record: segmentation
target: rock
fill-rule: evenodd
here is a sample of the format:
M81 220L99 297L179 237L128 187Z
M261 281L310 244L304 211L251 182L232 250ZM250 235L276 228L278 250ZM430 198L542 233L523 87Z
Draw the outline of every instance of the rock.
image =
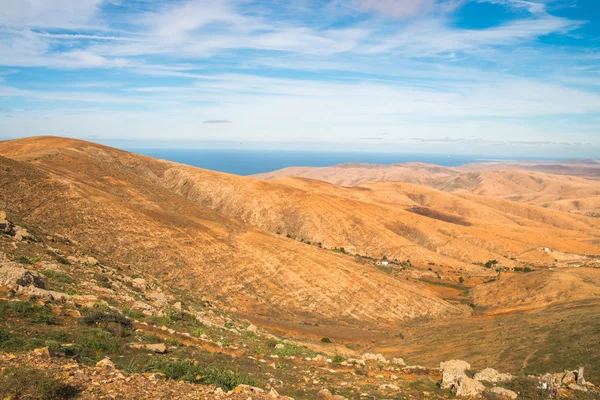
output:
M156 381L161 381L166 379L166 375L165 375L162 373L146 373L148 374L144 374L149 380Z
M21 267L15 263L6 263L0 266L0 285L6 286L13 289L19 286L25 287L32 286L43 289L46 287L45 279L39 274Z
M130 282L132 282L132 286L136 288L141 290L145 290L146 288L146 283L145 279L141 278L135 278Z
M404 366L406 365L403 359L401 358L392 358L391 363L391 364L400 366Z
M584 367L579 367L577 372L576 373L576 383L579 385L585 385L586 382L584 378Z
M577 378L576 377L575 373L571 371L567 371L563 376L561 380L561 384L564 386L566 386L572 383L576 383Z
M559 375L546 373L545 375L539 377L538 386L538 388L546 390L553 390L560 387L561 383L562 375Z
M275 349L280 350L280 349L284 349L285 347L285 345L280 343L279 343L275 345Z
M497 395L501 397L513 399L513 400L517 398L518 396L516 392L500 387L494 387L488 391L490 392Z
M237 394L242 393L246 393L255 394L262 393L266 392L263 389L243 384L239 385L231 391L229 393Z
M333 396L331 392L327 389L323 389L319 391L317 395L317 400L332 400L333 398Z
M586 392L589 390L584 386L579 385L575 383L571 383L566 386L570 389L573 390L574 390Z
M48 347L45 347L41 348L35 349L31 352L35 355L42 358L50 358L51 356Z
M96 367L100 368L106 372L111 372L116 370L116 368L113 362L108 358L105 358L97 363L96 362Z
M8 233L12 235L14 239L18 241L22 241L24 239L30 238L31 236L27 231L25 228L18 226L13 226L12 229L12 233Z
M357 359L351 358L345 361L349 364L350 364L362 366L365 366L365 361L361 359Z
M178 301L173 304L173 308L177 311L182 311L182 303Z
M160 343L156 344L149 344L145 345L145 348L159 354L163 354L167 352L167 348L165 344L163 343Z
M142 312L142 314L146 316L150 316L155 315L156 311L155 308L148 304L141 301L135 301L132 306L132 309L138 310Z
M97 296L93 295L73 295L75 296L71 296L71 300L79 307L91 307L95 305L99 301Z
M470 378L463 373L463 376L458 377L456 384L451 388L457 396L466 397L474 397L478 395L485 390L485 386L480 382Z
M478 381L497 382L503 382L513 380L513 375L500 373L496 370L492 368L486 368L478 373L474 374L474 379Z
M93 265L97 265L99 262L98 260L93 257L89 256L86 258L85 259L85 263Z
M380 354L364 353L361 358L365 361L370 361L381 362L387 364L390 362L381 354Z
M401 389L398 386L390 384L383 384L379 386L378 390L381 391L397 391Z
M27 296L31 298L37 298L49 302L67 300L69 296L63 293L54 291L47 290L31 286L16 286L16 292L24 296Z
M254 333L256 333L258 329L255 325L251 324L246 328L246 331Z
M451 360L444 362L440 363L440 369L442 372L442 376L441 387L445 389L451 388L456 385L458 378L462 376L466 376L465 371L470 369L470 364L464 361L460 360Z
M440 363L440 368L442 371L442 380L440 384L443 389L450 389L458 396L471 397L476 396L485 390L485 386L480 382L467 376L465 371L470 369L470 364L461 360L452 360Z
M271 398L278 398L280 397L278 392L273 388L271 388L269 392L270 393L268 393Z

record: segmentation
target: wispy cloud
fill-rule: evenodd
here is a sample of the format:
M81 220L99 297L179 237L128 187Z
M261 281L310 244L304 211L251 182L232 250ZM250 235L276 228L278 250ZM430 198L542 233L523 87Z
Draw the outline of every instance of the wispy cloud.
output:
M46 109L54 112L43 116L46 129L26 120L24 112L11 112L11 123L0 129L35 134L53 127L78 126L82 134L106 135L97 127L135 137L142 132L160 137L160 129L167 129L179 138L192 137L271 140L311 137L315 140L352 141L375 146L416 138L414 145L488 145L517 146L521 143L593 143L600 109L600 58L590 30L596 24L584 15L555 13L556 3L543 0L344 0L291 2L244 0L190 0L121 2L97 0L0 1L0 76L0 104L15 109ZM505 8L506 15L477 19L460 14L465 7L489 8L489 4ZM488 135L509 136L502 140L475 140L483 129Z

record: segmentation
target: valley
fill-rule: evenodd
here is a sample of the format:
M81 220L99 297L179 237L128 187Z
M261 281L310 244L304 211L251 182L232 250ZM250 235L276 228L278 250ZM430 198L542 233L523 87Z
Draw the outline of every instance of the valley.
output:
M535 380L544 375L584 367L588 381L600 383L600 303L600 221L597 217L600 188L591 163L572 176L560 174L570 169L514 166L505 170L483 164L454 169L420 164L393 166L340 166L321 169L293 168L255 177L229 175L147 157L88 142L54 137L36 137L0 142L0 186L1 196L0 271L0 301L5 319L0 326L0 350L19 354L0 358L0 363L24 362L32 349L50 347L52 368L66 368L60 360L71 350L86 369L107 356L131 379L159 380L167 392L171 380L184 380L189 384L214 385L233 392L240 383L264 388L255 398L267 398L269 390L298 399L314 398L325 388L346 398L448 398L454 394L436 385L443 372L438 364L453 359L466 360L477 372L489 366L517 377L507 390L523 384L521 398L536 398ZM589 384L586 390L559 388L561 395L593 400L598 392ZM191 375L173 373L166 360L183 360ZM165 356L147 350L146 344L165 344ZM9 273L42 279L24 284ZM222 374L200 367L218 365ZM204 398L221 396L213 387ZM115 371L103 371L113 383ZM88 385L72 374L75 385ZM110 390L127 390L114 383ZM99 317L86 326L91 314ZM229 376L231 367L241 374Z

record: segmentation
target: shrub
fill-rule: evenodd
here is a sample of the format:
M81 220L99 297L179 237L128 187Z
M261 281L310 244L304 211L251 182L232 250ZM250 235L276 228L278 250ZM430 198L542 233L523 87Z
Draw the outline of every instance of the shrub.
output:
M245 384L255 386L256 382L248 376L240 373L237 369L233 371L224 366L215 366L201 367L195 362L187 360L171 359L162 357L153 359L145 368L146 372L160 372L170 379L181 380L194 383L211 384L218 386L226 390L230 390L241 384Z
M4 301L0 301L0 316L8 316L10 315L23 317L35 323L44 323L50 325L59 323L54 315L50 311L48 307L34 305L28 302L18 301L14 302Z
M10 352L21 351L25 351L35 349L43 346L43 341L36 339L28 339L25 335L14 334L0 329L0 350Z
M49 278L57 281L63 283L69 284L73 282L73 280L69 275L53 270L47 269L42 271L42 274Z
M77 388L51 376L48 372L28 367L6 367L0 374L0 398L13 399L51 400L68 399L75 397L79 391Z
M88 325L97 325L109 323L115 323L119 324L124 327L129 328L132 326L131 320L127 317L115 311L102 311L94 310L87 313L83 318L84 323Z
M465 280L462 276L460 277L459 278L459 282L462 284Z
M340 363L346 360L341 356L339 355L335 355L332 359L333 362L336 363Z
M120 348L120 344L116 337L110 332L97 328L83 330L82 336L76 340L76 345L80 347L73 349L74 353L79 353L92 358L100 359L104 355L108 353L114 353L118 352Z
M321 340L321 342L326 343L332 343L331 339L327 337L323 337Z
M38 257L32 257L20 256L16 258L15 261L22 264L34 264L39 261L42 260Z
M93 277L97 282L99 287L109 288L109 290L112 286L110 280L107 276L100 273L96 273Z

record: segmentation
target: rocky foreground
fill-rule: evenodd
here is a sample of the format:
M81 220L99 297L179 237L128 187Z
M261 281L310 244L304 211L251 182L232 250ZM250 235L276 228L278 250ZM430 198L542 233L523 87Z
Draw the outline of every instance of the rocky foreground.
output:
M47 245L26 229L5 220L0 220L0 398L7 399L245 399L316 399L323 400L396 398L427 399L460 397L494 399L544 399L557 397L596 400L600 395L599 388L585 379L583 368L542 375L516 376L489 368L474 372L469 363L459 360L444 361L437 367L409 366L399 357L388 359L380 354L351 352L324 338L318 346L313 343L309 347L276 337L245 320L217 308L205 299L198 299L186 292L174 289L154 278L137 274L133 269L106 265L81 251L75 251L73 243L59 236L46 237Z

